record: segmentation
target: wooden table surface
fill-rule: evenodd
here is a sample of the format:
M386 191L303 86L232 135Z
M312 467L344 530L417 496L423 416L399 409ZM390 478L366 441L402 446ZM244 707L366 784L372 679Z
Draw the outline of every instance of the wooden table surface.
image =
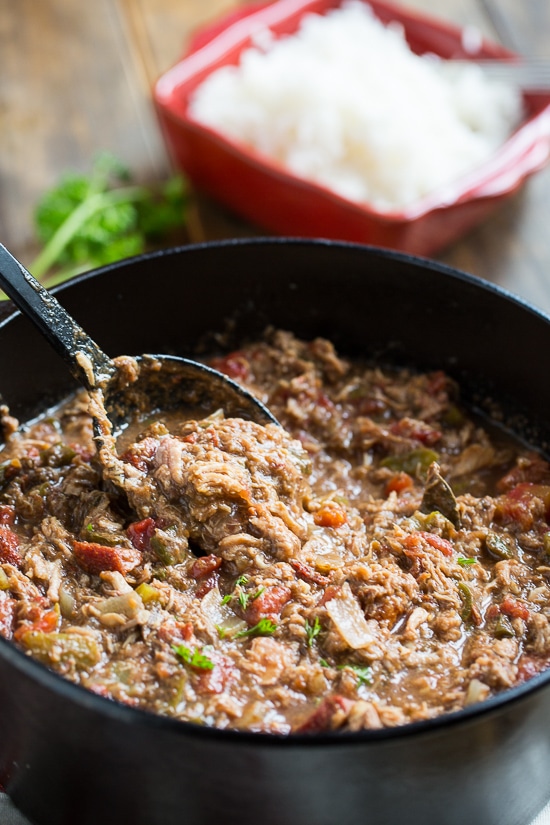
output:
M39 196L67 170L88 170L93 156L105 148L123 159L138 180L153 181L168 176L170 165L151 103L151 87L156 78L176 60L194 29L236 6L235 0L0 0L0 239L28 264L35 250L31 211ZM550 311L550 166L532 178L527 186L481 226L441 254L438 259L506 287L546 311ZM549 56L550 2L545 0L441 0L408 0L408 5L443 17L460 24L472 24L484 34L526 55ZM260 228L248 225L197 195L188 229L190 241L265 233Z

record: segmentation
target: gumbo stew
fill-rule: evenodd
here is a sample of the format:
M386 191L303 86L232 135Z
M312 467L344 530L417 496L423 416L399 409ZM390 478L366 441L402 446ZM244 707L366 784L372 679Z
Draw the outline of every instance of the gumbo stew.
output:
M244 384L270 407L284 427L224 418L223 411L193 421L172 413L132 424L108 467L98 459L86 396L80 395L22 429L3 411L6 442L2 457L0 489L0 634L58 673L106 698L171 717L216 727L280 733L370 729L400 725L462 708L531 678L550 664L550 467L541 457L461 408L456 385L442 372L423 374L351 363L341 358L327 340L300 341L287 332L269 331L265 339L210 363Z

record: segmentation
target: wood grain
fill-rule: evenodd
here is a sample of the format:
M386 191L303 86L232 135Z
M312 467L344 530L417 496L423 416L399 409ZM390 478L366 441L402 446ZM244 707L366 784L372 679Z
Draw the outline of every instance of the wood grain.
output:
M2 57L2 81L0 85L0 238L28 263L33 250L32 210L39 196L68 169L88 169L95 153L106 148L124 159L138 180L159 179L169 172L169 163L151 102L151 86L160 74L177 60L194 30L238 5L238 0L95 0L94 4L73 0L0 0L0 53ZM522 192L503 205L490 219L439 256L441 260L504 286L542 308L550 311L550 234L547 229L547 216L550 212L550 167L534 176ZM407 5L429 14L436 14L462 26L473 26L483 34L521 52L549 56L550 4L547 0L442 0L435 6L432 0L408 0ZM192 240L266 234L262 228L250 225L198 194L193 203L189 230Z
M546 311L550 311L550 240L547 236L547 216L550 212L550 168L547 167L532 178L521 192L503 205L496 214L461 241L440 255L441 260L493 282L517 294ZM526 0L521 3L511 0L482 0L481 5L494 37L509 48L529 56L550 57L548 34L550 30L550 3Z
M3 78L0 87L0 233L17 253L29 244L33 236L31 213L38 197L68 169L87 170L95 153L104 150L115 153L142 178L156 178L167 168L166 155L151 107L149 94L140 80L138 63L117 0L97 0L93 3L83 3L78 0L0 0L0 51L3 67Z

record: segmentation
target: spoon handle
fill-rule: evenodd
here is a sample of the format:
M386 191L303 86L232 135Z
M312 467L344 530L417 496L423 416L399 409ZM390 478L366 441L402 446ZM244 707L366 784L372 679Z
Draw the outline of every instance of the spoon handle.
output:
M65 361L74 377L89 390L112 376L116 369L112 361L84 331L59 303L23 266L0 242L0 286L24 314L36 325L52 346Z

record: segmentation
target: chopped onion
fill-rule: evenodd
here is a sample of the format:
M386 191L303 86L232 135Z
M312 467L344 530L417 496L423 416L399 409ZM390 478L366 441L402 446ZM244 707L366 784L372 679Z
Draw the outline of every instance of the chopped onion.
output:
M238 632L247 628L247 623L239 618L228 605L223 603L222 597L219 590L216 586L204 596L201 602L201 610L206 619L210 621L213 625L224 633L231 636Z
M345 582L338 596L326 603L326 609L336 628L349 647L356 649L365 647L373 642L374 638L368 626L363 613L347 582Z
M494 461L495 453L493 447L479 444L471 444L464 449L460 455L452 471L452 476L458 476L472 473L489 465Z
M59 590L59 604L62 617L69 619L74 617L76 610L76 601L72 594L62 585Z
M341 555L335 551L334 553L323 555L316 558L314 564L315 567L320 573L327 574L333 569L343 567L345 562Z
M465 701L464 704L467 706L483 701L490 695L490 689L486 684L475 678L469 683Z
M308 554L312 554L315 556L321 555L334 554L334 540L327 534L326 529L313 527L311 530L311 537L304 543L302 550L302 554L305 558Z
M92 605L99 614L115 613L121 614L131 619L135 618L144 607L141 597L134 590L130 592L108 598Z

